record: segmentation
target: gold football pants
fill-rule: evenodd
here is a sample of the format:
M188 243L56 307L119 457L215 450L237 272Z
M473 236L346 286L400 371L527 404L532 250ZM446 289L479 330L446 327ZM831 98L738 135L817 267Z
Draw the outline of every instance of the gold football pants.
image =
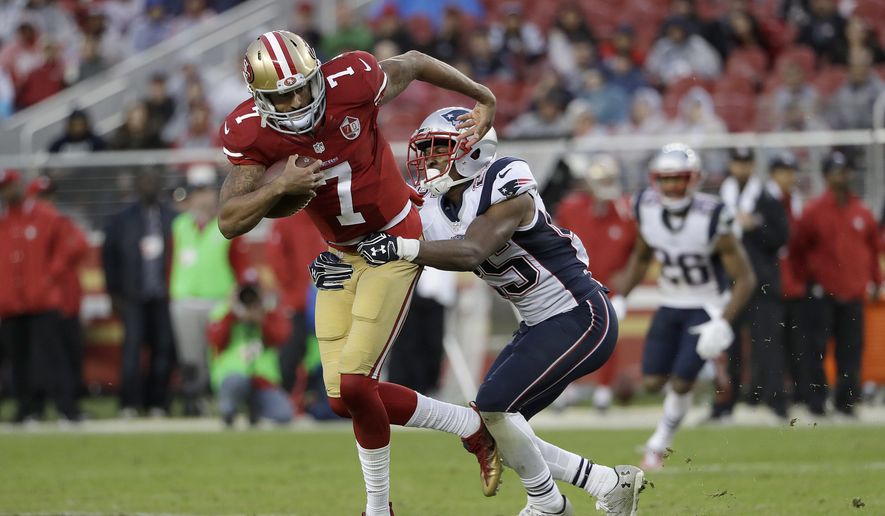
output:
M327 393L331 397L340 397L340 374L360 374L377 379L382 365L406 318L412 295L422 267L401 259L378 267L371 267L357 254L337 252L341 259L353 266L353 275L342 290L320 290L317 295L316 310L316 331Z

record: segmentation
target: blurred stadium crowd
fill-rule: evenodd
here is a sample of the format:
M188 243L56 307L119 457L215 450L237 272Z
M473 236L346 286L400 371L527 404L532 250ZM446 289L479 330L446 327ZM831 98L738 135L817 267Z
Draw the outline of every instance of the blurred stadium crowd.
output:
M0 304L0 395L17 397L16 422L41 417L47 399L53 399L62 418L79 420L83 351L78 274L89 244L75 223L39 198L59 194L62 209L106 203L112 211L71 214L80 226L105 230L101 254L105 289L123 329L118 390L120 415L169 414L172 384L176 385L185 415L203 414L209 385L219 397L219 411L229 424L238 403L247 405L250 419L291 420L293 391L296 408L327 418L311 323L312 304L306 266L324 244L303 214L274 222L266 246L224 241L215 224L218 171L211 165L195 165L175 170L171 181L153 168L110 169L111 177L78 170L52 171L29 184L15 171L0 172L4 211L0 216L0 250L11 249L0 271L0 283L14 285L11 304ZM520 2L496 0L378 0L356 12L345 1L336 9L336 30L323 33L316 22L316 2L295 2L285 28L303 36L326 59L350 49L369 50L381 60L413 48L435 56L489 86L498 98L497 128L504 139L570 138L573 142L598 142L611 135L707 134L747 131L809 131L871 128L874 100L885 91L885 0L658 0ZM0 0L0 121L238 4L240 0ZM73 109L65 131L46 149L54 153L217 147L220 119L249 95L238 72L239 59L226 80L208 86L197 62L176 63L150 79L147 96L126 108L123 125L109 134L97 134L86 111ZM862 366L857 311L878 296L881 279L867 261L831 276L784 279L783 292L764 292L753 307L764 312L771 295L785 315L774 323L781 326L809 294L834 306L810 303L802 313L853 321L848 327L832 322L818 331L844 341L838 372L852 377L852 404ZM562 161L568 180L544 194L552 213L563 196L561 217L570 217L591 253L594 274L615 275L628 255L602 252L620 239L629 244L630 209L621 194L596 200L590 164ZM442 329L439 343L407 328L391 359L391 378L424 391L439 387ZM391 141L404 141L427 114L428 105L461 103L417 82L380 113L379 121ZM801 340L779 344L789 351L776 375L792 377L796 398L822 413L824 390L809 387L822 381L822 362L809 359ZM418 291L413 325L442 328L444 310L454 304L454 279L434 279ZM872 214L848 219L837 230L853 225L865 240L839 259L879 260L882 234ZM781 416L786 393L760 378L762 363L731 371L731 379L752 375L767 387L748 393L750 401L767 403ZM610 168L630 191L644 184L648 152L634 158L624 153ZM714 187L752 160L743 150L710 159ZM752 214L756 202L742 201L733 184L722 188L737 210L746 209L746 232L768 224ZM786 182L780 197L783 216L798 225L802 206ZM814 222L808 222L803 259L815 260ZM780 263L779 249L788 247L787 237L760 261L762 269ZM791 156L779 155L764 168L802 169ZM853 168L853 154L839 164L830 160L824 172ZM271 268L273 281L260 281L255 266ZM426 376L409 375L418 360L426 360ZM847 294L838 290L847 277L860 286ZM607 230L605 236L588 232L595 222ZM108 182L132 193L125 200ZM757 194L776 187L753 183Z

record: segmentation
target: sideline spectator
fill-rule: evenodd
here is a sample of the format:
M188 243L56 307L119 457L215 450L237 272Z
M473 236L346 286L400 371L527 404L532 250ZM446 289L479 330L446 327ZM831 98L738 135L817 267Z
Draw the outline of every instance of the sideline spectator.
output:
M308 291L311 284L308 266L319 253L327 249L327 244L309 218L307 212L301 212L274 221L266 248L267 263L273 271L281 297L281 307L288 315L291 322L292 332L286 343L279 349L282 387L286 392L291 393L296 382L296 370L303 360L307 351L308 328L313 322L307 320L308 304Z
M700 36L692 32L690 23L684 18L675 17L668 20L664 23L663 35L654 45L649 53L645 63L646 70L657 80L666 85L670 85L685 77L694 76L704 79L711 79L716 78L720 75L722 65L720 56L711 45Z
M113 310L123 323L124 332L120 384L120 415L125 418L135 417L137 408L144 406L153 416L162 416L168 412L168 386L175 355L175 348L169 310L169 290L168 281L171 265L171 224L174 213L161 196L163 189L161 172L153 167L142 170L135 179L136 201L111 218L105 230L102 257L107 292L111 298ZM144 345L150 348L150 362L146 380L141 375L141 356Z
M256 274L250 267L250 261L242 239L227 240L218 229L217 215L218 207L217 173L213 165L192 165L187 172L188 191L185 211L174 218L171 225L172 243L172 260L169 293L171 318L174 332L184 405L184 416L200 416L203 412L202 398L209 385L209 372L206 360L208 349L206 331L211 312L218 303L228 298L237 285L237 278L246 279L248 274Z
M873 106L877 97L885 91L885 85L872 68L872 58L869 50L861 49L851 55L846 83L837 91L832 100L831 109L831 124L834 129L867 129L872 128L873 116Z
M115 150L137 150L166 148L166 144L160 137L156 128L151 123L148 107L143 102L137 102L130 107L123 125L114 133L109 146Z
M438 59L450 63L456 60L466 57L464 43L468 37L468 32L469 22L461 11L453 7L447 7L444 16L441 27L434 37L429 49L429 54ZM400 49L404 49L415 48L411 45L405 46L400 43Z
M626 265L636 239L637 229L628 197L623 195L619 181L620 170L616 160L608 154L599 154L588 157L582 154L573 154L564 159L576 183L574 190L563 199L556 212L555 223L574 232L588 249L606 250L592 254L592 276L612 290L613 279ZM610 386L615 375L615 359L610 359L597 373L597 386L593 394L596 409L605 410L611 405L613 394ZM616 305L617 292L612 291L610 295L617 310L625 309L618 313L619 318L624 318L626 306L622 296Z
M65 88L65 66L59 54L60 47L55 42L45 42L43 52L43 58L41 64L22 77L16 86L15 103L18 110L24 109L58 93Z
M34 25L29 22L23 22L17 27L15 39L4 43L0 51L0 67L6 71L16 86L34 69L42 64L44 56L43 44Z
M138 15L131 27L131 44L133 52L140 52L148 49L166 40L171 34L171 23L170 19L167 15L166 8L163 0L147 0L145 6L145 12Z
M596 39L582 12L575 3L570 2L560 5L554 24L550 31L548 38L547 58L555 71L561 75L571 74L575 69L576 63L573 50L573 45L579 42L588 42L595 45Z
M439 383L442 366L443 350L443 341L446 334L446 311L456 303L456 273L425 267L417 284L406 319L398 337L390 350L388 370L388 381L407 387L426 395L436 392L440 387Z
M636 44L636 37L634 27L628 24L622 24L616 30L610 41L606 41L601 43L599 52L601 57L608 61L616 57L620 57L628 59L632 64L638 68L642 66L645 60L645 52Z
M88 115L85 111L78 109L74 109L68 117L65 132L51 143L49 148L49 152L54 153L68 153L72 154L81 153L86 153L103 150L107 147L104 140L93 132L90 119Z
M352 7L344 3L339 3L336 10L337 15L336 19L337 25L335 31L323 36L319 47L327 60L344 52L356 50L370 51L372 47L374 38L368 27L363 20L357 17Z
M823 166L827 190L807 205L797 226L797 234L790 253L796 263L802 263L807 269L811 295L806 326L810 349L803 355L806 359L803 391L810 411L817 415L823 415L827 393L827 380L822 368L829 338L835 339L835 354L837 369L835 393L835 409L844 415L853 416L855 404L859 401L861 394L859 377L864 336L864 319L863 302L866 297L879 298L883 278L879 263L881 249L877 225L872 214L851 190L851 169L842 152L832 152Z
M725 123L716 115L711 95L703 87L695 86L688 91L679 101L677 118L670 124L668 130L675 134L688 134L700 139L709 134L719 134L727 132ZM721 176L725 171L727 159L727 153L713 148L700 152L705 171L712 176L712 180L716 183L721 182Z
M663 113L661 96L656 90L649 88L640 88L634 95L631 107L629 119L615 128L615 134L622 135L657 135L663 133L667 123ZM617 154L622 164L622 175L627 191L633 192L647 186L648 176L647 165L654 154L654 150L635 150L631 151L621 151Z
M616 54L606 59L604 68L608 83L610 85L622 88L627 95L631 96L638 90L649 86L643 71L634 64L633 60L626 56L620 54Z
M750 389L747 395L747 402L752 405L763 403L780 419L787 418L785 394L783 390L784 358L781 324L783 320L783 309L779 255L780 249L787 243L788 231L786 214L782 205L768 193L763 180L753 174L755 156L748 148L737 148L732 151L728 168L730 175L721 185L720 195L724 203L735 216L735 234L739 236L758 279L758 287L733 325L738 340L728 351L729 364L728 368L731 382L731 402L717 399L712 415L714 419L730 414L739 391L741 380L741 336L745 331L749 333L751 354L750 373Z
M76 401L76 387L72 379L60 335L61 279L70 257L68 243L63 232L65 228L61 217L53 207L41 201L26 197L23 182L18 171L0 170L0 240L0 283L5 287L0 290L0 338L2 345L12 354L12 378L17 406L14 422L21 423L36 416L35 395L42 391L48 392L54 401L60 418L72 422L80 421L80 414Z
M523 8L519 2L510 2L503 5L503 22L493 24L489 29L489 41L494 52L512 69L518 77L522 77L526 71L526 67L537 61L545 53L545 40L543 35L536 25L523 17Z
M772 106L771 114L773 127L779 127L785 125L787 107L797 103L805 114L814 115L819 109L820 98L816 88L807 81L803 68L797 62L788 62L783 69L783 84L776 89L771 98Z
M796 42L811 47L820 60L829 63L837 63L840 56L845 55L846 39L845 34L846 24L845 19L839 14L835 0L810 0L810 16L800 27Z
M784 302L784 313L781 332L785 350L786 366L792 385L793 403L804 403L802 388L809 383L804 379L803 361L808 359L803 356L810 352L807 341L805 311L806 284L801 263L797 263L789 251L791 245L781 248L780 261L782 295ZM796 239L796 226L801 215L803 200L797 186L798 163L791 153L785 152L778 155L772 160L769 173L771 178L766 185L766 190L781 203L786 214L791 243Z
M870 52L874 63L879 64L885 62L885 53L876 38L876 34L869 26L866 20L856 14L848 19L846 29L846 45L844 55L840 55L837 61L840 64L847 64L851 62L851 57L856 53L866 50Z
M538 100L535 109L525 112L514 120L508 127L506 131L507 138L556 138L566 136L570 131L570 122L564 112L564 100L563 95L553 92L549 92Z
M85 235L69 217L60 214L60 234L64 241L65 253L67 260L57 281L61 289L60 320L60 332L62 347L70 373L71 387L75 400L84 389L83 378L84 337L80 317L80 307L83 294L80 282L80 271L90 250L90 245ZM55 207L55 195L58 185L48 176L39 176L30 183L27 194Z
M212 321L207 330L207 337L215 352L212 362L212 384L218 395L219 410L226 426L231 427L234 422L238 405L248 404L250 424L254 424L264 417L280 424L288 423L293 417L292 407L287 397L280 387L280 372L276 348L286 340L290 331L290 324L279 308L271 308L256 284L246 284L234 290L231 301L219 305L212 311Z
M477 80L483 81L491 79L504 79L513 80L513 71L504 62L500 56L493 51L487 34L480 31L473 33L470 37L468 45L469 49L467 60L470 64L471 72L470 76L474 77Z
M176 105L175 101L169 94L166 75L162 73L157 73L152 75L148 84L147 96L142 100L148 112L149 124L156 129L159 130L167 125L172 119L176 109Z
M600 69L588 69L583 74L582 88L575 94L576 98L585 101L593 112L595 120L604 125L614 125L626 121L629 102L627 94L620 86L609 84Z
M216 15L215 11L208 7L205 0L184 0L183 7L183 12L171 21L169 31L171 36L181 33L215 17Z

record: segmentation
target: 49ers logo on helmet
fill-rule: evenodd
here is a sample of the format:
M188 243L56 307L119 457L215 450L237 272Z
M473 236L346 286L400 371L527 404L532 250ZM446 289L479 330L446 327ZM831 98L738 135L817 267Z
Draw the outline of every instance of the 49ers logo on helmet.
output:
M284 81L284 85L287 87L293 86L297 81L297 78L293 76L289 76L291 77L287 77Z
M250 84L254 81L254 74L253 69L247 58L244 58L243 63L243 75L246 82Z

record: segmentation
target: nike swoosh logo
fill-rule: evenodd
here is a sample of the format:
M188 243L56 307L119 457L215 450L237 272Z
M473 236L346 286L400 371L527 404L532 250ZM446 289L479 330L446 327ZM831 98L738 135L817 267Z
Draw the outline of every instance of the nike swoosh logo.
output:
M230 133L227 123L225 121L224 126L224 134L226 135Z
M363 63L365 70L366 71L371 71L371 67L361 58L357 58Z
M497 177L500 178L504 178L509 171L509 167L508 169L506 169L500 173L499 173Z

